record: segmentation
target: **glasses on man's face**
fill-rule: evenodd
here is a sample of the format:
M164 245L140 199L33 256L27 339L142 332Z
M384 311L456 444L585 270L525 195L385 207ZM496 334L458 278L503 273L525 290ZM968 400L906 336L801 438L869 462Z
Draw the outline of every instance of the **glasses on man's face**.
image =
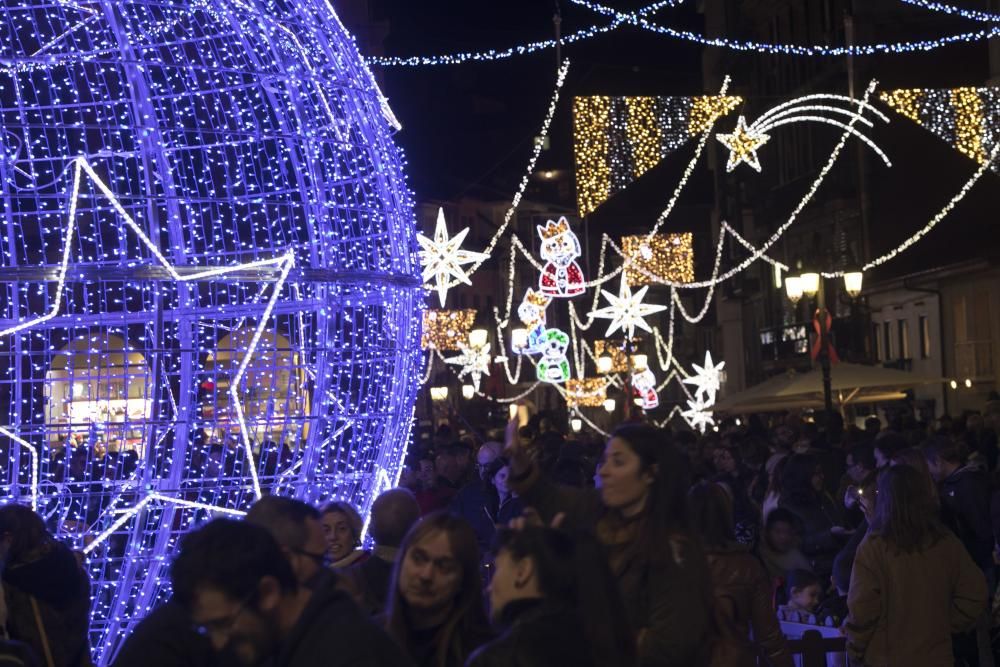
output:
M241 600L238 607L232 614L203 622L203 623L195 625L195 630L200 634L207 637L222 637L228 639L241 615L245 612L256 594L256 590Z

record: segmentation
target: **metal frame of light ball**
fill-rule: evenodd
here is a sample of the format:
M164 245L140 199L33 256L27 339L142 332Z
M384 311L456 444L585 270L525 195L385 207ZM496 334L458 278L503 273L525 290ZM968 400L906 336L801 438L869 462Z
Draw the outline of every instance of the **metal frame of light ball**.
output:
M10 3L0 26L0 179L4 201L0 239L0 400L10 408L0 416L0 493L37 508L57 537L84 552L93 587L92 642L99 664L108 664L131 625L169 594L165 569L184 532L214 516L239 516L262 492L290 495L318 503L337 498L353 502L365 515L373 497L396 482L410 433L421 362L419 339L423 294L416 254L412 198L405 185L404 162L390 135L400 126L331 6L323 0L266 4L266 15L242 0L184 2ZM77 390L95 413L81 420L73 412ZM117 436L120 450L102 456L94 445ZM84 431L88 444L73 448L69 438Z

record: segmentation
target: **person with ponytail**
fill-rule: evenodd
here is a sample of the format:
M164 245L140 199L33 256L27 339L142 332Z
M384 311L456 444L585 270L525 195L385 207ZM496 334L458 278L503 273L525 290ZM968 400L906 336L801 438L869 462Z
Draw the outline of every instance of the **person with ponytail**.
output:
M640 666L646 667L682 665L696 667L709 664L711 587L706 559L686 520L686 494L690 484L689 461L672 444L666 432L648 425L628 424L616 428L608 441L596 476L597 490L558 486L544 476L525 444L518 440L516 422L512 422L507 431L507 447L511 465L510 484L521 498L527 515L529 507L546 523L563 514L561 526L570 531L592 531L603 546L635 637Z

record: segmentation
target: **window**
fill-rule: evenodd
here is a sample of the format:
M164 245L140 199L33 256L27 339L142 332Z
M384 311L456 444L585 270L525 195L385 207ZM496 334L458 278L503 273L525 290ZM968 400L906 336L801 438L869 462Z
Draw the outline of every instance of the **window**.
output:
M873 353L876 361L884 361L884 350L880 333L880 327L878 323L874 323L872 326L872 339Z
M908 321L904 319L901 319L897 321L898 327L898 344L899 358L904 359L910 359L909 340Z
M883 337L884 353L885 355L883 360L891 360L895 357L891 332L891 321L887 321L883 323Z
M929 319L926 315L921 315L919 318L919 325L920 351L922 359L927 359L931 357Z

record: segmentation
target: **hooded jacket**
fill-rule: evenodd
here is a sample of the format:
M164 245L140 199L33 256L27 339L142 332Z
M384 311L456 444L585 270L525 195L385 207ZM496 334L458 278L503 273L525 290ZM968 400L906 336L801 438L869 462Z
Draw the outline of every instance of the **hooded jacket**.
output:
M49 654L55 667L90 667L91 663L88 633L89 629L90 591L89 579L71 549L52 540L17 562L8 563L3 572L3 585L8 611L7 629L11 639L25 642L44 665Z

